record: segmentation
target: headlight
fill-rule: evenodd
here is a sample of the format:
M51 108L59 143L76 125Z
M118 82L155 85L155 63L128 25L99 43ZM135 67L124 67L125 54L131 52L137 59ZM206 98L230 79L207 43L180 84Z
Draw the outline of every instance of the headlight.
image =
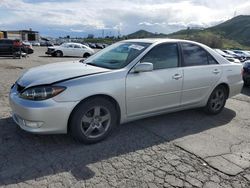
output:
M24 99L31 100L39 101L41 100L45 100L53 97L64 91L66 88L67 87L57 86L39 86L37 87L29 88L25 90L21 93L20 92L20 97Z

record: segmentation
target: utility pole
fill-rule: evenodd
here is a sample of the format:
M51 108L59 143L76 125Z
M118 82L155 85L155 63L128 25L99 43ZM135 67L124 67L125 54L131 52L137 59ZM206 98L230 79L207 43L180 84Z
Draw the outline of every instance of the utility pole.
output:
M102 38L104 38L104 29L102 29Z
M234 13L234 17L238 16L237 15L237 10L235 10Z

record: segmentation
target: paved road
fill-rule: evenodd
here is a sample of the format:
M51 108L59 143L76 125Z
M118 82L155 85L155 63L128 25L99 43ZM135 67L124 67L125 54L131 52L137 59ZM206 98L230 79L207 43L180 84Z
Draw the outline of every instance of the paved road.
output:
M45 48L36 48L34 53L28 59L16 60L5 58L0 58L0 173L0 187L102 187L212 187L250 187L250 88L244 88L241 94L228 101L225 110L218 116L207 116L200 110L191 110L154 117L118 126L112 137L100 143L93 145L83 145L76 142L66 135L33 135L20 130L13 122L10 117L10 109L8 103L8 92L11 85L23 71L30 67L60 61L75 60L79 58L54 58L43 56Z

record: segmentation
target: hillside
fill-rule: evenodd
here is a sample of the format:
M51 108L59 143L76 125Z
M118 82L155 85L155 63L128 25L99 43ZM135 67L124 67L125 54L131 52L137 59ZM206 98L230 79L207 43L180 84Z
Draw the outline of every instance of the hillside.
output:
M227 21L215 26L205 29L201 30L189 29L179 31L168 35L168 37L173 38L178 38L194 40L200 42L204 43L212 47L219 47L221 46L213 46L211 39L213 39L215 43L216 42L220 42L222 46L221 47L224 48L246 49L250 49L250 16L237 16Z
M250 46L250 17L249 15L247 16L238 16L231 19L225 22L213 27L207 29L207 30L217 34L221 35L225 38L229 39L234 40L242 44Z
M161 34L156 33L152 33L144 30L141 30L137 31L128 35L127 34L127 38L130 38L128 39L133 38L154 38L160 37L164 37L168 36L165 34L159 33Z
M184 39L192 40L204 43L214 48L225 48L246 49L250 49L250 16L237 16L227 21L215 26L205 29L200 30L196 29L187 29L166 35L167 34L156 34L143 30L138 31L127 36L127 38L153 38L160 37L158 38L164 37Z

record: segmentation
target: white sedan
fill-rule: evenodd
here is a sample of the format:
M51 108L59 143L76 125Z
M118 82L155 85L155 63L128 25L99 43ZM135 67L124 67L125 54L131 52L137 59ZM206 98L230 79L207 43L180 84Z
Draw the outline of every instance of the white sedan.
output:
M48 47L47 52L44 52L48 55L51 55L57 57L69 56L76 57L82 57L86 58L94 54L94 50L87 46L83 45L79 43L63 43L62 45L58 46L56 46Z

